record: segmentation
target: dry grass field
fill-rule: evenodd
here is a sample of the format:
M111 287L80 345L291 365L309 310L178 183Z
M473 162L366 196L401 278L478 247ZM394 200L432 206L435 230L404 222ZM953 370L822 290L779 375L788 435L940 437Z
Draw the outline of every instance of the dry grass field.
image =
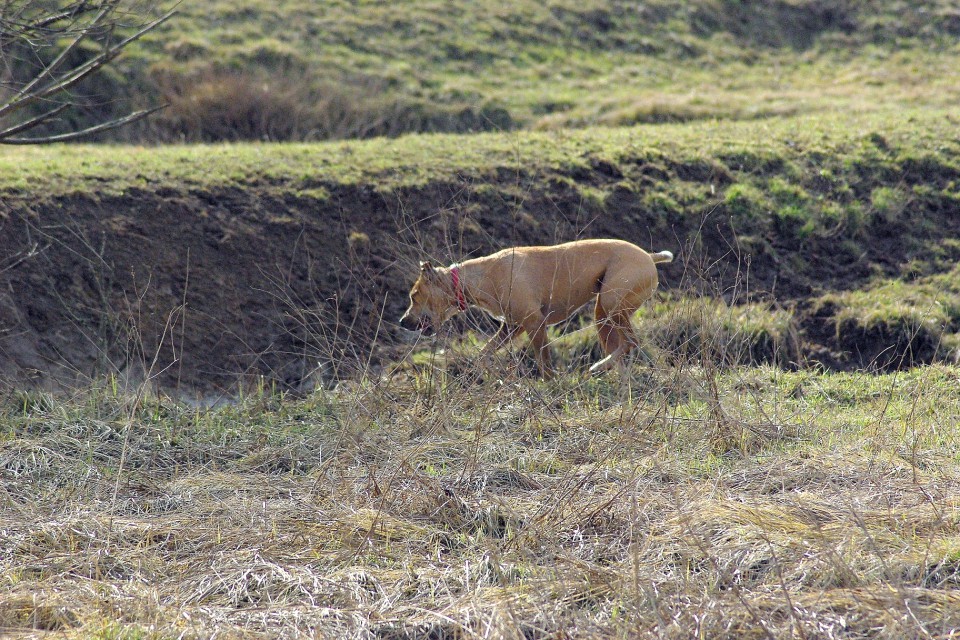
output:
M934 365L892 374L789 372L766 366L719 366L710 345L685 359L656 349L622 376L585 379L580 364L591 355L581 339L567 336L556 340L569 372L550 383L515 375L525 364L506 354L479 368L469 339L445 350L423 349L386 373L293 399L261 387L221 406L199 407L107 383L70 399L23 391L4 396L0 448L0 576L0 630L23 637L108 638L951 638L960 636L960 427L959 368Z
M597 0L398 2L211 0L180 4L178 14L73 93L85 109L50 123L49 134L72 130L145 106L169 104L160 114L91 144L0 150L0 637L80 640L301 639L499 639L960 640L960 28L956 0ZM661 273L661 291L634 317L644 346L628 369L591 379L584 372L600 355L593 332L578 317L551 333L560 376L537 380L521 346L480 363L476 352L493 325L470 311L435 339L409 343L396 325L418 260L447 264L513 245L548 244L585 237L617 237L678 255ZM56 60L62 48L6 40L0 28L0 97ZM104 32L72 53L81 62L117 34ZM169 6L119 0L132 19ZM0 0L1 26L20 2Z

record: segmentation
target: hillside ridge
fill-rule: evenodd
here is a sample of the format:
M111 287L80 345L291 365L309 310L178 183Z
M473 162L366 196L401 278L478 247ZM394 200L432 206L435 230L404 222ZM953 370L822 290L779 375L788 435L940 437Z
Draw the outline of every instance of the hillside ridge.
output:
M951 272L958 257L960 170L955 112L917 112L908 118L838 121L787 120L752 131L743 123L585 130L579 133L432 137L314 145L236 145L207 149L76 148L88 152L90 165L45 163L59 150L25 150L19 155L22 180L51 185L41 198L16 178L5 178L0 247L9 260L1 275L6 292L2 370L8 378L50 380L52 361L66 373L91 374L155 366L164 386L231 388L240 377L262 375L294 388L334 362L348 375L351 363L388 360L399 337L395 326L417 261L426 256L445 263L512 245L547 244L582 237L618 237L679 256L662 277L665 292L705 294L730 304L763 303L793 309L794 329L807 346L788 359L811 359L837 368L858 368L874 361L878 347L895 344L900 365L948 357L948 338L960 330L960 317L952 315L918 333L912 319L941 294L916 296L915 311L894 305L884 325L860 327L847 312L865 301L821 296L867 287L883 278L916 280ZM923 291L944 291L942 284L917 280ZM472 315L461 329L484 324Z

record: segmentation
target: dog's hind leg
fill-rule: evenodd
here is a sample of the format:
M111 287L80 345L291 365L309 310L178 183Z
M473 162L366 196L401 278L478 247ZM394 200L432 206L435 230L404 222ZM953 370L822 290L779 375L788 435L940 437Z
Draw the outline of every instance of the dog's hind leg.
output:
M610 369L615 365L622 364L625 358L631 351L637 347L639 343L633 330L629 323L629 316L627 316L627 325L614 324L612 320L609 320L613 326L612 335L616 335L617 347L604 358L593 365L589 369L591 373L601 373Z
M609 317L605 309L600 302L599 296L595 308L595 321L600 345L606 357L611 354L619 347L620 337L613 322Z
M632 323L631 319L636 310L626 310L618 312L614 318L614 322L621 340L621 343L624 347L620 357L628 354L640 346L640 340Z
M603 310L603 324L598 323L598 334L601 330L601 326L606 326L606 348L607 356L590 367L590 373L602 373L621 361L625 356L639 346L639 340L632 325L631 318L633 314L639 307L637 300L640 296L632 295L621 297L616 296L613 292L607 292L598 297L597 306L597 312ZM612 308L617 309L612 313L607 314L606 310ZM601 344L605 338L601 336Z
M593 364L589 369L590 373L598 374L608 370L619 360L627 348L627 343L618 324L616 316L611 317L604 313L601 320L596 323L601 344L606 354L604 358ZM602 308L598 300L598 310Z

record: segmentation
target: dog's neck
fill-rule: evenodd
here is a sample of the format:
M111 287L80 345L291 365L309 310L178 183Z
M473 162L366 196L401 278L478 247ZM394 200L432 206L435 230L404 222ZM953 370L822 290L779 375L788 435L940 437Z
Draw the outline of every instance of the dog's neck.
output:
M454 299L454 303L459 310L465 310L467 306L473 305L481 308L498 318L501 313L499 305L494 294L488 292L484 286L486 269L482 258L473 258L460 263L453 264L448 268ZM454 282L453 269L457 270L457 278L459 289Z
M449 270L455 299L458 310L462 312L467 309L467 303L463 287L463 284L460 271L460 264L456 263L449 267Z

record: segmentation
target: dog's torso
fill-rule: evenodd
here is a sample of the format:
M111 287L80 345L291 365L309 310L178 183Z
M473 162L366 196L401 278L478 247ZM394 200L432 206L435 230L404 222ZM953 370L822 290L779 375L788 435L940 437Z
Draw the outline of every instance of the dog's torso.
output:
M634 289L640 286L647 297L657 285L657 271L653 260L648 253L628 242L617 240L584 240L552 246L509 248L484 257L466 261L459 266L464 279L464 290L469 292L476 304L495 316L521 325L526 317L541 316L547 324L560 323L604 291L628 287Z

